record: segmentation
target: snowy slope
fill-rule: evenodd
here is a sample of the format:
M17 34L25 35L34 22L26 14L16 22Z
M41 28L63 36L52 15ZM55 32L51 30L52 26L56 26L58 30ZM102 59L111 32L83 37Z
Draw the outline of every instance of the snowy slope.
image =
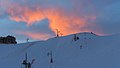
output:
M50 68L50 64L49 61L50 57L47 54L52 51L53 55L53 60L54 62L51 67L54 68L120 68L120 34L107 36L98 36L94 34L88 33L77 33L79 34L75 34L79 37L79 40L75 41L73 40L74 36L75 35L63 36L65 37L52 38L45 41L34 42L21 44L13 45L5 45L1 44L0 47L0 68L24 68L22 64L21 64L24 59L25 59L24 55L27 51L28 55L28 60L30 61L33 59L35 59L35 61L33 65L31 66L34 68ZM82 48L80 47L81 45L82 47Z

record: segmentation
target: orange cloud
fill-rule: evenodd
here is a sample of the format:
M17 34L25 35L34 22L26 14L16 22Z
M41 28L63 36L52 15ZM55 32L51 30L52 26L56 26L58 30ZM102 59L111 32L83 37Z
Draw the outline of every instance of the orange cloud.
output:
M33 25L32 24L45 18L43 11L38 11L40 10L36 8L35 10L30 9L26 6L21 6L17 4L12 5L14 6L9 7L8 12L10 15L10 19L13 20L17 21L18 22L25 22L29 25Z
M81 17L74 13L66 12L62 9L60 8L46 8L48 9L44 8L44 9L40 7L36 7L32 8L26 6L22 6L17 4L12 5L14 6L9 7L8 12L10 15L10 19L13 20L17 21L18 22L26 22L28 26L29 26L37 22L47 18L48 19L50 23L49 27L50 27L52 31L56 32L56 28L57 29L64 35L73 34L73 33L82 32L86 32L93 31L88 28L86 27L96 25L94 24L90 24L86 21L90 19L91 20L95 20L96 18L97 17L93 15ZM25 33L25 35L27 35L35 39L38 39L42 37L43 38L49 37L48 35L44 34L45 35L37 34L36 35L32 33Z

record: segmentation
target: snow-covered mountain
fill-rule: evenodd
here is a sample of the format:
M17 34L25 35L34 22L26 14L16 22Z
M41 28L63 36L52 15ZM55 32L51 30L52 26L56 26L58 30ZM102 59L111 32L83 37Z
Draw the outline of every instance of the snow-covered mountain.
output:
M80 33L67 36L61 37L57 37L49 39L45 41L41 41L25 43L21 44L13 45L14 44L9 45L1 44L0 47L0 68L24 68L24 65L23 67L22 62L25 58L25 53L27 52L28 57L28 61L32 62L32 59L35 59L35 61L32 65L32 68L50 68L51 65L51 68L120 68L120 34L107 36L99 36L95 34L91 33L83 32L85 33ZM50 64L50 56L47 54L51 53L52 51L52 55L53 63ZM79 38L75 41L74 38L75 36Z

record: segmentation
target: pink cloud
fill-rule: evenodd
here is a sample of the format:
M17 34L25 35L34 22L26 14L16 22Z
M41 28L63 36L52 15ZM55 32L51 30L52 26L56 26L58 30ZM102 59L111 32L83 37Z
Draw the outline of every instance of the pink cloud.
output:
M25 35L33 39L38 40L48 40L46 39L50 38L52 37L48 34L44 33L38 33L28 32L24 32L16 31L17 34L20 34Z

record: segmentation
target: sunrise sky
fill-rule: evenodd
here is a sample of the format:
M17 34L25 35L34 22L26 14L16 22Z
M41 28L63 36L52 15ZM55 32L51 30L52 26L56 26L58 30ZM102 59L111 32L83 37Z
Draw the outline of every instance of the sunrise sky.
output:
M0 0L0 36L3 36L12 35L16 37L18 42L21 42L26 41L26 38L30 38L30 40L45 40L47 39L55 36L56 30L57 28L64 36L70 34L82 32L93 32L99 35L105 35L116 34L120 32L120 0Z

